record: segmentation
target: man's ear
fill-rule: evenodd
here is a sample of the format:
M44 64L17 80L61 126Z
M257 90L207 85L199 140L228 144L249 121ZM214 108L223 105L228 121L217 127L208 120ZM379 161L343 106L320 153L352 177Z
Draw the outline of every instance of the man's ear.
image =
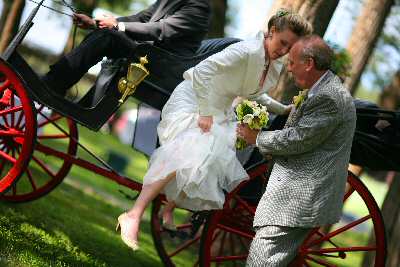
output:
M308 71L310 71L315 68L315 63L314 59L310 57L311 58L308 58L306 62L306 66L305 70Z

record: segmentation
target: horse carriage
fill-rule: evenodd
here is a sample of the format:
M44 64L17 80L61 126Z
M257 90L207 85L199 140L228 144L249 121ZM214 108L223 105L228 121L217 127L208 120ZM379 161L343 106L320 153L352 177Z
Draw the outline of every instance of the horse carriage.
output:
M33 23L39 5L33 11L0 60L0 200L11 202L24 202L34 200L45 195L55 188L68 174L74 164L112 180L125 187L140 192L141 183L121 175L101 160L99 165L77 157L78 147L86 149L78 140L78 123L96 132L120 106L125 92L116 89L119 78L127 74L124 59L105 70L104 80L95 86L77 103L73 103L53 94L16 50ZM252 224L257 204L267 183L268 162L255 151L244 165L251 179L241 183L234 191L227 192L223 210L196 212L175 208L174 213L178 231L168 231L163 228L158 215L166 200L161 194L153 201L151 215L151 232L156 249L165 266L181 266L181 255L189 255L193 266L244 266L251 241L255 233ZM349 172L346 191L343 201L345 206L357 207L357 211L350 216L345 214L338 223L329 227L313 229L299 250L293 266L353 266L358 259L368 254L373 260L373 266L384 266L386 255L385 229L381 213L374 198L360 179ZM353 143L352 162L375 169L386 170L399 170L400 165L394 151L399 151L400 114L383 110L360 103L361 107L357 108L357 128ZM238 40L233 38L204 40L195 57L180 57L158 48L144 45L137 49L137 57L147 55L149 62L150 75L139 84L133 96L156 110L160 110L177 84L181 81L183 71ZM156 146L155 116L139 116L135 142L140 146L140 133L150 145ZM50 132L42 130L50 125L55 129ZM375 127L379 122L384 122L385 128ZM151 71L156 64L162 71Z

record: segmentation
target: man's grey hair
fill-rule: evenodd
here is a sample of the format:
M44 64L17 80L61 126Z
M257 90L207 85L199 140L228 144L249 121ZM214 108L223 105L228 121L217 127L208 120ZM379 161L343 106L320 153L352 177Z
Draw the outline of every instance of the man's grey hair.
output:
M303 37L298 41L301 42L302 48L300 52L300 57L304 60L311 58L314 60L315 66L316 69L321 71L330 69L332 65L334 56L334 52L328 45L320 36L316 35L312 35Z

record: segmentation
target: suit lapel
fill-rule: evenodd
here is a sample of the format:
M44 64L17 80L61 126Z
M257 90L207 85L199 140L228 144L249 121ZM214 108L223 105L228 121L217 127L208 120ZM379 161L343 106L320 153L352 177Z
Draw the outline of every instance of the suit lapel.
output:
M152 17L151 16L150 22L154 22L159 20L165 16L169 11L173 9L177 9L179 7L185 2L188 0L160 0L160 3L156 11Z

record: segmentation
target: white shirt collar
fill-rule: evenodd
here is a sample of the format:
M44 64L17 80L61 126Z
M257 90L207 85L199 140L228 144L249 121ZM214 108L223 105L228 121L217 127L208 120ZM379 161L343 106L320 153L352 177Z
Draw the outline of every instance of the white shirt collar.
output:
M308 96L309 98L313 96L317 92L318 88L318 86L322 80L323 80L326 75L328 75L329 70L327 70L318 80L318 81L314 83L312 87L310 89L308 93Z

